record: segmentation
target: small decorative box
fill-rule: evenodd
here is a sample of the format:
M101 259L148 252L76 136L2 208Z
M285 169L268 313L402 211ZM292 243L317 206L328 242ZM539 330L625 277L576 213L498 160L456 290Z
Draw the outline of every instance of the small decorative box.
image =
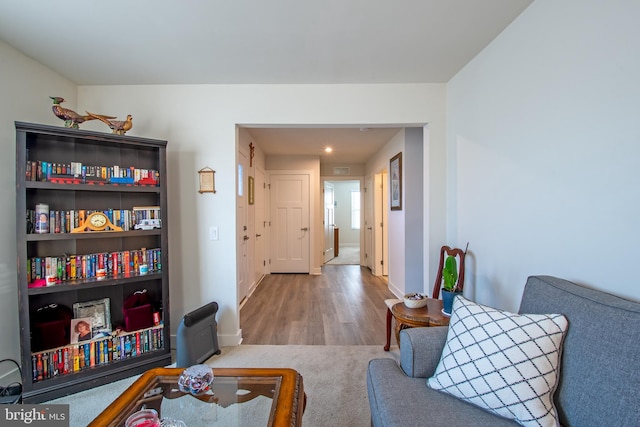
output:
M204 364L196 364L198 365L193 365L185 369L179 378L178 383L179 390L185 393L196 395L203 393L209 390L210 386L213 382L214 376L212 368Z

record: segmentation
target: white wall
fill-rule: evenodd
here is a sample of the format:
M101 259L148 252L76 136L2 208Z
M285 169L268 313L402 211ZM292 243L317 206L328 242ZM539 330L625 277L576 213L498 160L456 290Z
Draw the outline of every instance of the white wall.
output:
M416 292L426 292L432 282L428 280L428 276L424 275L424 265L425 255L424 242L427 237L424 231L424 183L423 178L424 172L423 151L424 147L423 138L423 128L404 128L404 146L402 160L402 190L403 194L402 211L404 219L405 250L403 268L405 275L405 293ZM392 211L389 215L395 215L398 211Z
M30 59L3 42L0 42L0 91L4 102L0 103L0 146L2 150L0 162L0 219L2 227L0 227L0 326L0 359L7 358L20 359L16 260L15 199L16 195L15 178L15 130L14 121L32 122L56 125L62 125L62 121L54 116L51 109L52 101L48 96L63 96L67 101L64 105L73 110L76 99L76 86L66 79Z
M405 272L404 268L405 252L405 224L403 211L389 211L387 229L389 250L388 271L388 285L390 289L395 295L400 296L405 295ZM389 169L389 160L404 149L405 143L405 130L403 129L393 136L390 141L367 162L366 169L366 174L371 177L372 182L375 182L373 176L381 172ZM406 192L403 196L403 203L406 196Z
M219 333L221 345L234 345L239 337L239 322L236 299L235 218L232 214L235 198L236 124L253 125L277 124L282 125L410 125L430 123L431 145L444 153L445 137L444 112L445 88L440 84L409 84L405 85L207 85L84 87L78 89L79 110L84 110L89 104L98 113L121 116L132 113L134 126L128 134L168 140L169 175L170 267L173 331L182 315L205 301L214 300L220 304ZM197 170L207 165L216 170L216 194L198 195L197 190ZM211 225L219 225L220 241L208 241L208 230ZM104 125L90 123L87 127L104 131Z
M640 2L604 2L597 0L538 0L451 81L448 87L448 193L454 195L448 208L450 240L460 246L470 242L465 291L478 301L511 310L517 309L527 276L538 274L554 275L638 300L640 295L634 267L640 254L640 190L640 130L639 124L640 100Z
M430 209L436 212L445 206L443 201L438 208L431 206L432 201L424 191L433 182L439 183L440 189L434 191L434 201L442 194L444 180L439 178L439 173L443 172L444 168L430 168L429 163L430 157L434 155L433 150L437 145L429 146L428 135L424 135L423 128L407 127L393 136L390 141L367 162L366 173L373 180L374 175L389 168L390 159L400 152L402 153L402 210L388 210L388 222L387 226L389 244L388 275L389 288L397 297L409 292L428 292L435 278L435 270L432 278L429 274L431 265L438 263L438 259L430 259L430 246L435 246L439 249L445 242L441 238L445 233L430 235L425 232L434 226L428 223L429 217L425 212ZM446 224L442 221L435 229L444 230ZM444 159L440 159L439 163L444 163Z
M404 295L405 291L404 269L404 245L405 237L403 232L404 228L404 215L402 211L393 211L394 215L389 215L387 219L388 224L385 224L386 230L386 234L383 239L388 238L389 247L394 249L389 251L388 280L389 288L395 295L400 296ZM392 137L367 163L366 171L367 175L371 177L371 182L375 182L374 176L383 171L389 171L389 162L393 156L404 150L404 138L405 130L403 129ZM406 179L406 175L403 175L403 179ZM405 195L407 194L403 194L403 203Z

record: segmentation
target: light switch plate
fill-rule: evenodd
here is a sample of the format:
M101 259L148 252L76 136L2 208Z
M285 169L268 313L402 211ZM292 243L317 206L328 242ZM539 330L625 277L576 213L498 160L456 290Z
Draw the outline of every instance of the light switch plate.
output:
M212 240L217 240L219 239L218 228L217 226L211 226L209 232L209 239Z

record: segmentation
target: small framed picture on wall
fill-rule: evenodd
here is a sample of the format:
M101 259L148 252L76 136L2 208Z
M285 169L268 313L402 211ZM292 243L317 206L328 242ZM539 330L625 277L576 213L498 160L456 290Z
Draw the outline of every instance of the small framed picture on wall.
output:
M250 176L248 178L248 204L253 206L254 202L254 177Z
M390 183L390 206L391 210L402 210L402 151L390 159L390 171L389 175Z

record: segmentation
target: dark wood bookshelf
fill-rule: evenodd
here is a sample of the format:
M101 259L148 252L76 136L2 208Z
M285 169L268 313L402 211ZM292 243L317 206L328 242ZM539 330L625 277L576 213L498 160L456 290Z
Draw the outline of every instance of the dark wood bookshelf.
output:
M16 134L16 225L18 278L17 276L22 376L25 403L39 403L141 373L153 367L165 366L171 363L170 339L169 272L167 197L167 174L166 141L21 122L15 122ZM60 372L39 378L32 359L39 354L53 353L55 349L40 349L46 341L34 342L34 314L41 308L55 303L72 309L74 303L101 300L109 297L111 325L113 329L125 323L122 308L124 299L142 288L147 290L154 311L160 312L162 348L152 348L133 357L117 358L110 351L103 363L64 373ZM99 280L96 276L66 278L51 286L29 287L32 277L28 270L29 261L37 258L91 255L101 253L138 251L159 249L158 269L142 274L132 271L127 274L113 274ZM27 211L41 203L49 205L49 209L62 212L76 210L131 210L137 206L160 206L161 229L120 231L88 231L80 233L32 233L28 225ZM75 182L53 182L27 179L27 162L76 163L92 166L130 168L158 171L158 185L148 185ZM68 349L74 346L68 343L57 348Z

